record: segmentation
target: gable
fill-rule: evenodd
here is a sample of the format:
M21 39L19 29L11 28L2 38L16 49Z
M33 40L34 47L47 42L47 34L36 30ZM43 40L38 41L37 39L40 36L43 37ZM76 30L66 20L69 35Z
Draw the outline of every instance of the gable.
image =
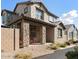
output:
M56 27L62 27L60 28L66 29L64 25L61 21L55 21L57 22L53 22L58 26Z
M45 12L46 12L45 7L44 9L43 5L39 4L35 4L32 6L34 6L39 9Z
M65 29L64 25L61 23L58 25L63 28L64 29Z
M75 26L73 24L69 29L69 31L72 31L77 30Z
M49 12L48 10L42 2L28 2L30 1L26 2L17 3L16 7L14 8L14 12L15 12L19 4L20 5L25 5L23 4L28 5L32 5L30 6L34 5L38 5L38 6L49 14L55 17L56 18L57 18L59 17Z
M31 8L30 7L30 5L23 4L17 5L17 8L16 6L14 12L17 13L24 13L24 9L27 7Z

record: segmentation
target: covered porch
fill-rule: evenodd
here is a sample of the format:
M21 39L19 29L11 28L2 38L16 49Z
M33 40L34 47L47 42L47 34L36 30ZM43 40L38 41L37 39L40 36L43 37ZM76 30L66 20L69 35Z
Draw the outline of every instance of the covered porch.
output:
M24 22L23 25L23 30L24 28L23 33L23 46L34 45L44 44L47 43L52 43L54 40L54 27L46 26L43 25L38 23L30 22L26 23L28 22Z
M21 23L17 22L19 23L16 23L18 27L19 29L20 27L20 34L19 47L23 47L22 48L27 46L30 45L35 45L48 43L52 43L54 39L54 29L55 25L53 24L48 23L44 21L39 20L26 17L23 17L20 22Z

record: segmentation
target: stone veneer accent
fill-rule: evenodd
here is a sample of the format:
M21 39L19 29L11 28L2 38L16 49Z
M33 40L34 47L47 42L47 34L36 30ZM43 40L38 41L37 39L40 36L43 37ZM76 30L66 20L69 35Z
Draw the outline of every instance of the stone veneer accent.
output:
M42 44L46 43L46 27L44 26L42 26Z
M30 40L29 35L29 23L25 23L24 21L23 26L23 46L25 47L29 45L29 38Z

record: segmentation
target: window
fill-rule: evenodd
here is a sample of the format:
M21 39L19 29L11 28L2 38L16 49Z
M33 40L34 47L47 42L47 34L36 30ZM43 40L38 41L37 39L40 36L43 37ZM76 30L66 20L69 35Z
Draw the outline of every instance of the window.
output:
M73 34L73 32L69 32L69 37L72 38Z
M58 28L58 37L62 37L62 29Z
M36 9L36 18L39 19L43 19L43 11L37 8Z
M12 15L11 13L7 13L3 15L2 18L2 20L3 18L2 23L5 24L8 22L10 22L10 21L12 18L11 19Z
M6 24L7 18L7 16L2 16L2 23L5 24Z
M48 19L50 22L54 22L54 18L51 16L49 16Z
M28 12L28 8L27 6L24 10L24 13L27 13Z

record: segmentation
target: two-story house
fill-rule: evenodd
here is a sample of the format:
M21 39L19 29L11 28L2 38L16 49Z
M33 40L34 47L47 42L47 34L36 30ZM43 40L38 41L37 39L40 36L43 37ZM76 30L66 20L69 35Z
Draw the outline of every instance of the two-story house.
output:
M59 17L52 13L48 11L48 10L42 2L34 2L29 1L25 2L17 3L16 8L15 6L14 11L4 10L2 10L2 16L4 25L14 28L18 28L20 29L20 33L19 46L20 48L25 47L30 44L40 44L51 43L55 42L62 43L66 42L66 35L64 33L65 27L63 23L59 21L56 21Z

